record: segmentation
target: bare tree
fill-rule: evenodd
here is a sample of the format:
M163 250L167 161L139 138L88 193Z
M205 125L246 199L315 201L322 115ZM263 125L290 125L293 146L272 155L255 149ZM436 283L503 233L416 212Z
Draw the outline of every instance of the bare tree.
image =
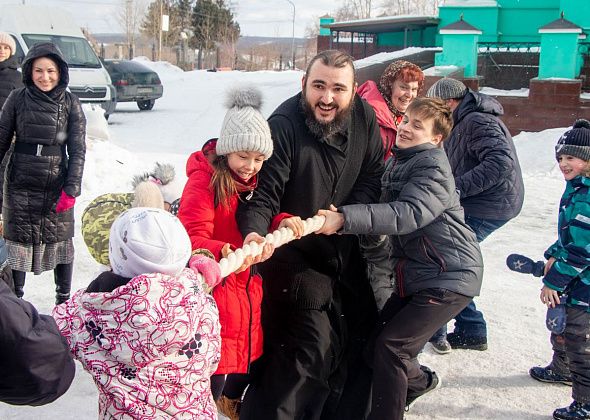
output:
M372 0L347 0L351 5L359 19L371 18L372 8Z
M413 14L418 15L422 14L435 16L438 12L438 6L442 4L442 0L384 0L382 6L386 14L391 15L402 15Z
M307 24L304 33L304 37L307 38L315 38L319 35L320 29L320 18L315 16L314 16L312 20Z
M372 11L372 0L342 0L342 5L336 10L334 14L337 21L361 19L370 18Z
M140 24L145 12L145 3L141 0L121 0L121 7L117 15L117 19L126 36L127 44L130 49L135 43L135 38L139 30Z

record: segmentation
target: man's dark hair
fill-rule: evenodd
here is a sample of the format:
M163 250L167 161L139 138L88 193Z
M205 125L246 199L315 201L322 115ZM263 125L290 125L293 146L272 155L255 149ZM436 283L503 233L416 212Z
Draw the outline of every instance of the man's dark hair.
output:
M329 67L342 68L350 66L353 71L353 82L356 82L356 73L354 65L354 59L348 54L338 50L326 50L319 53L311 59L306 69L305 76L307 77L313 64L317 61L321 61L321 63Z

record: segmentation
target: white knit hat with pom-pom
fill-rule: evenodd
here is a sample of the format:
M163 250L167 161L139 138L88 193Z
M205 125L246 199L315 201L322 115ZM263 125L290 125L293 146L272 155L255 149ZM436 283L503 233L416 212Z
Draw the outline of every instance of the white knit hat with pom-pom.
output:
M230 153L243 151L248 152L260 152L267 160L273 153L273 144L270 129L266 120L262 115L260 111L262 103L262 94L258 88L251 86L244 86L231 89L228 93L225 104L228 109L223 122L219 138L216 145L216 155L226 155Z
M185 267L191 255L191 244L188 234L179 219L162 209L141 207L136 207L123 212L115 221L111 227L109 241L109 259L111 267L114 273L123 277L132 278L140 274L155 273L161 273L174 276L179 274Z

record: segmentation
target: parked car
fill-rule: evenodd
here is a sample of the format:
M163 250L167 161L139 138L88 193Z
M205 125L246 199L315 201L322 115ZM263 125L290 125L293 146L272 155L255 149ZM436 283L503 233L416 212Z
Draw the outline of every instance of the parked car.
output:
M152 109L157 99L163 96L163 88L158 74L146 66L136 61L129 60L107 59L104 64L116 89L117 97L117 102L137 102L138 108L143 111Z

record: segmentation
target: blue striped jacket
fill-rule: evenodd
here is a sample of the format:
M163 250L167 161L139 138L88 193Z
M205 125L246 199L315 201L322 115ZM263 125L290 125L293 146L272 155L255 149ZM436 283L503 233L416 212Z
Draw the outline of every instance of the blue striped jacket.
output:
M545 258L555 257L555 262L543 280L544 284L550 288L562 292L567 290L569 296L567 304L571 306L577 306L590 312L590 184L590 178L579 176L567 182L565 191L561 198L558 222L558 240L545 251Z

